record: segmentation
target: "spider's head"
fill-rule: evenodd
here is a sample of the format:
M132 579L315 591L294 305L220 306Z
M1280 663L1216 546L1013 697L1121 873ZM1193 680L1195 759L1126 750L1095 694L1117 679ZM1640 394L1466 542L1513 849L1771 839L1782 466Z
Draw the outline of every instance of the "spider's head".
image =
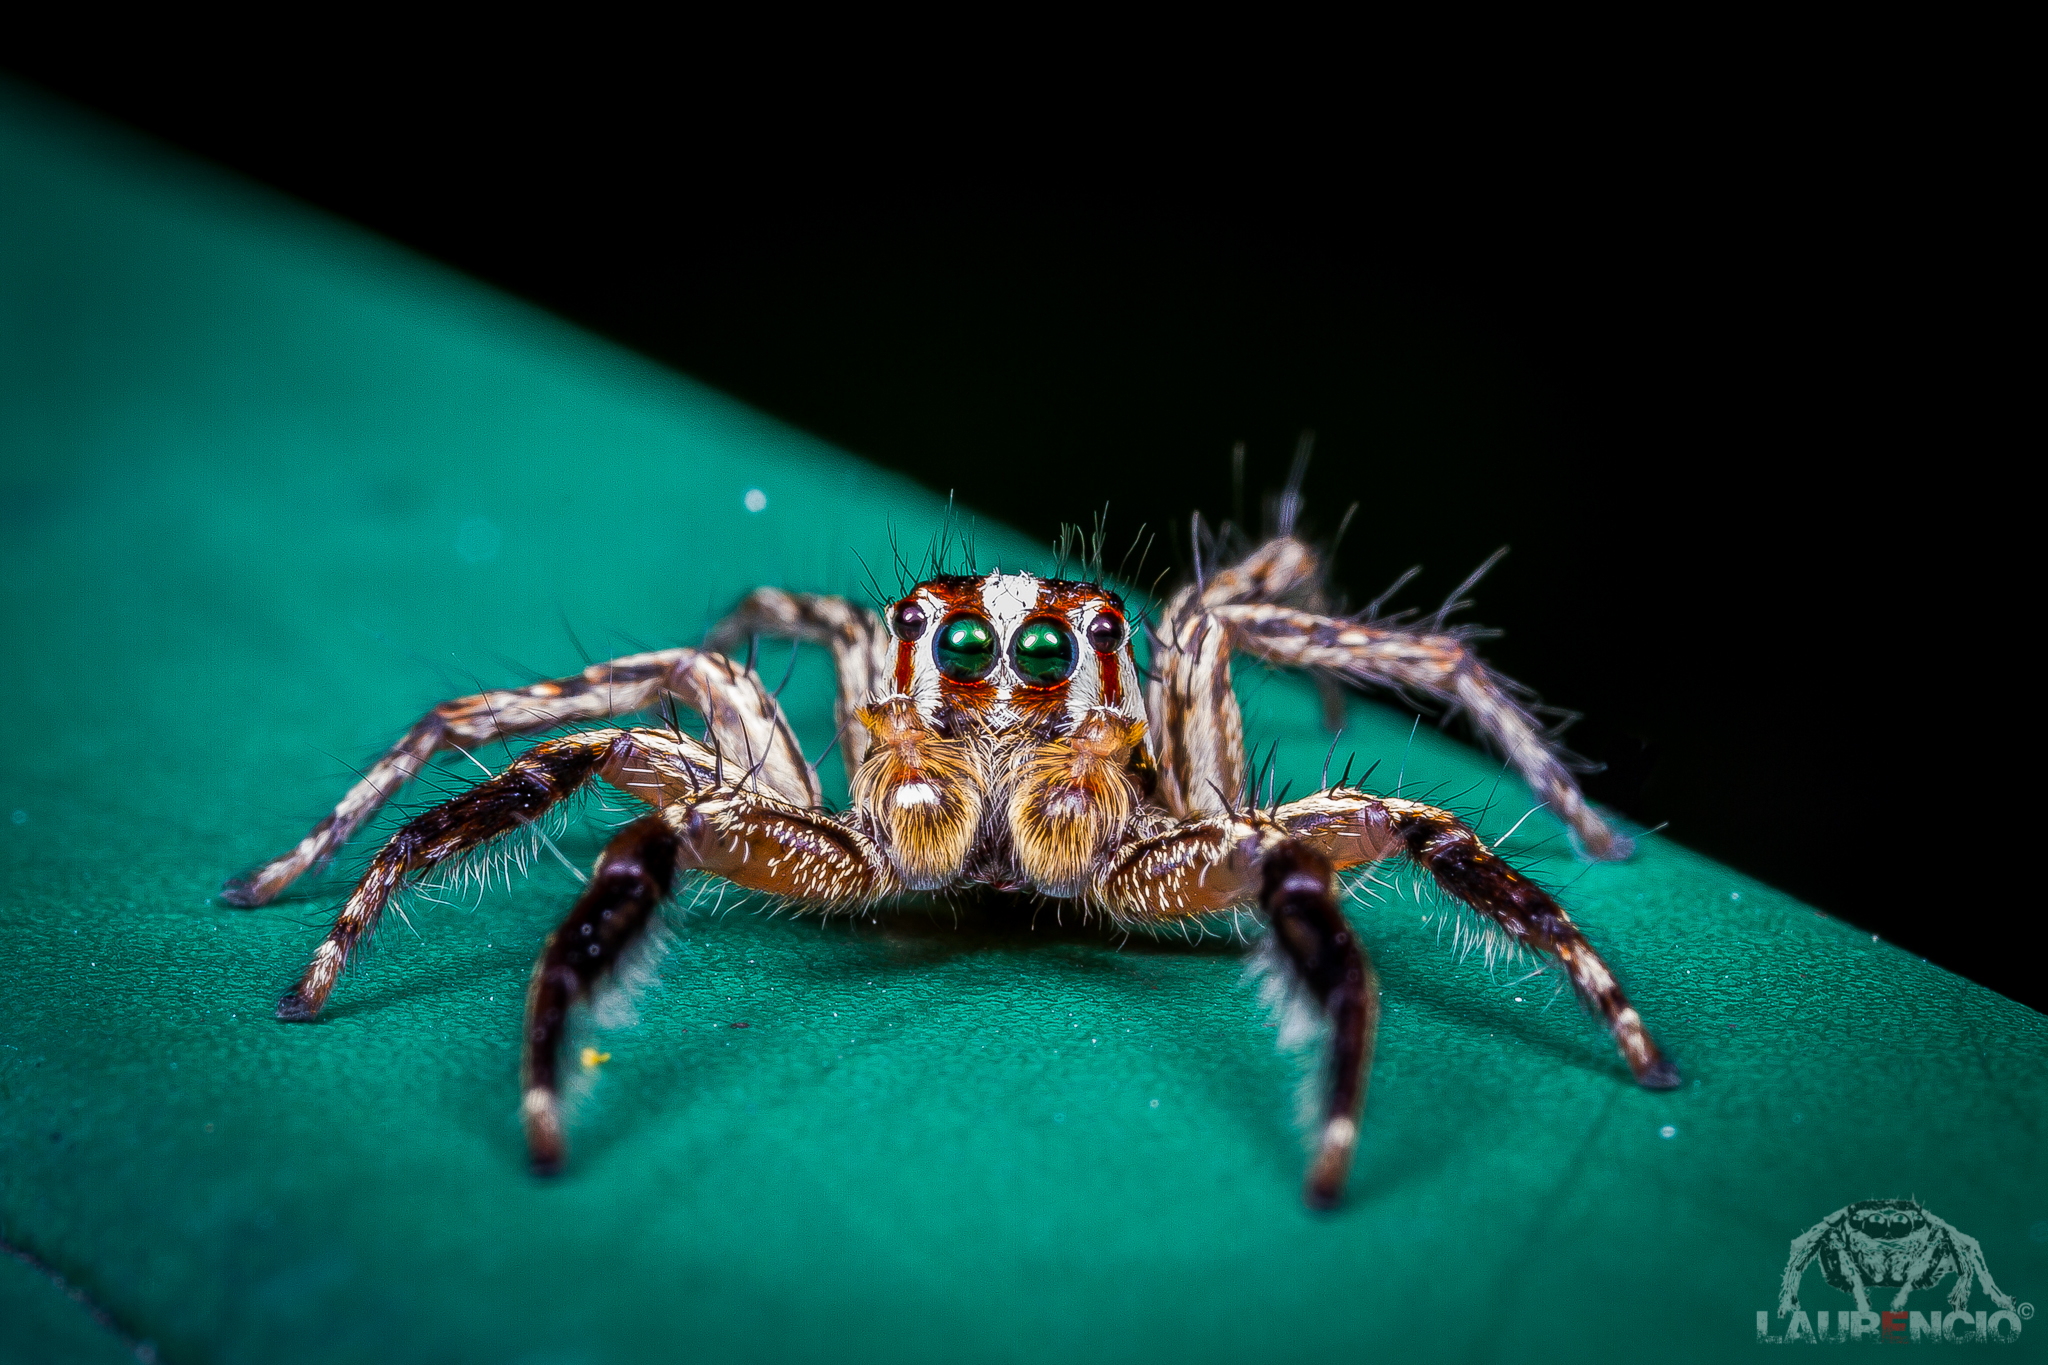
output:
M889 629L897 644L894 683L928 721L944 716L969 716L998 731L1017 726L1063 731L1094 707L1106 706L1143 719L1126 609L1119 595L1095 583L1044 579L1032 574L993 572L982 577L944 576L920 584L886 612Z

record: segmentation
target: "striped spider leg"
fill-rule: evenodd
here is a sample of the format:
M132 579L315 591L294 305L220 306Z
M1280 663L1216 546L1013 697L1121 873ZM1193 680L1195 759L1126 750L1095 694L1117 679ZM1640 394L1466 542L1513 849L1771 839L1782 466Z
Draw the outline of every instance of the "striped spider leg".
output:
M1312 1206L1331 1207L1341 1195L1355 1146L1380 1009L1370 959L1340 908L1336 873L1405 855L1442 890L1489 920L1515 942L1562 965L1579 997L1603 1018L1639 1085L1665 1090L1679 1085L1677 1069L1657 1048L1612 973L1562 908L1543 889L1497 856L1454 814L1416 801L1379 797L1354 788L1332 788L1266 811L1238 809L1162 822L1119 847L1095 894L1120 923L1152 926L1206 916L1248 903L1258 906L1295 981L1323 1010L1332 1031L1318 1150L1304 1189Z
M1096 892L1113 915L1128 922L1155 923L1208 915L1248 901L1260 906L1297 983L1322 1006L1332 1027L1331 1054L1319 1148L1304 1194L1310 1204L1327 1207L1340 1194L1353 1154L1379 1009L1369 961L1338 906L1336 873L1396 856L1407 856L1447 894L1486 918L1514 942L1562 965L1579 997L1604 1020L1639 1084L1658 1090L1679 1085L1677 1069L1657 1049L1611 971L1549 894L1487 847L1464 821L1434 806L1338 786L1261 813L1239 806L1247 790L1241 720L1229 663L1236 648L1275 662L1327 668L1351 678L1421 685L1431 675L1404 673L1388 665L1421 650L1447 662L1449 686L1498 703L1474 712L1484 723L1508 721L1498 732L1541 790L1583 818L1576 827L1588 844L1614 851L1624 842L1593 812L1506 689L1467 651L1451 657L1444 638L1366 629L1272 602L1299 593L1316 579L1316 556L1305 544L1284 536L1173 599L1155 642L1147 709L1158 750L1160 802L1180 819L1136 829L1105 872ZM1353 631L1364 639L1355 652L1345 638Z
M671 731L604 729L538 743L497 774L406 823L377 853L302 974L275 1008L281 1021L310 1021L319 1015L354 947L376 927L385 908L407 883L534 824L593 777L654 806L654 813L629 824L609 842L576 904L542 949L529 986L523 1053L523 1115L534 1165L545 1172L558 1168L565 1153L558 1094L558 1064L571 1004L587 997L650 927L654 911L680 871L705 871L742 887L819 909L865 903L899 888L861 830L818 808L813 792L763 763L745 771L699 740Z
M432 755L449 750L469 752L495 741L535 735L579 722L609 719L647 710L669 696L705 715L712 739L728 762L749 768L759 764L770 783L815 802L816 780L770 691L754 673L713 652L682 648L628 656L588 667L581 674L519 688L491 690L439 703L408 730L293 849L226 883L221 896L231 905L253 907L267 904L307 872L326 865L348 839L414 778Z
M1552 733L1545 732L1524 704L1525 691L1490 668L1461 633L1436 627L1425 631L1367 619L1328 616L1314 609L1321 575L1319 555L1303 542L1284 535L1263 545L1246 559L1182 590L1163 613L1164 667L1155 662L1154 710L1164 709L1177 723L1167 735L1216 723L1215 708L1198 693L1199 678L1227 687L1227 671L1217 672L1216 659L1234 648L1280 666L1301 668L1363 686L1424 695L1467 714L1482 738L1501 752L1591 858L1624 859L1632 852L1632 843L1589 806ZM1199 732L1186 764L1161 761L1181 777L1174 791L1183 807L1208 809L1216 791L1236 792L1240 784L1241 744L1207 743ZM1472 579L1452 597L1462 597Z

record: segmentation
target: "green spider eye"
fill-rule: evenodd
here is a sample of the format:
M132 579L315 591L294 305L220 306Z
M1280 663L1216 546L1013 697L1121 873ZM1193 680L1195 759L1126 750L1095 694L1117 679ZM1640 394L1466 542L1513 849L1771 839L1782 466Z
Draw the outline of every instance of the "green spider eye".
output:
M1051 618L1028 621L1017 631L1011 647L1012 661L1017 672L1028 686L1051 686L1066 680L1074 668L1076 650L1073 634L1064 622Z
M942 676L956 682L973 682L984 678L994 665L996 654L995 635L989 623L978 615L963 613L947 619L933 643L933 653Z

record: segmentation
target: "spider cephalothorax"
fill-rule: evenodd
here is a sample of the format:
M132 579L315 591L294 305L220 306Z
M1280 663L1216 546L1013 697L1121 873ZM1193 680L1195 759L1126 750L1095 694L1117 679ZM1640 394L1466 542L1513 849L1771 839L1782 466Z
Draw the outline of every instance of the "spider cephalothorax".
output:
M1130 822L1152 768L1143 748L1144 712L1134 685L1137 673L1122 599L1097 585L996 572L980 577L941 577L922 583L885 614L893 646L891 693L857 710L870 742L853 778L853 804L871 818L882 849L907 889L929 890L965 883L1065 897L1085 896L1089 871Z
M1553 959L1608 1027L1641 1084L1678 1084L1609 971L1562 909L1448 811L1344 783L1262 809L1251 801L1230 660L1235 651L1357 682L1425 692L1465 709L1594 853L1626 848L1585 800L1512 688L1487 669L1460 634L1320 613L1319 556L1284 526L1279 537L1180 591L1160 614L1142 684L1125 602L1101 583L1015 573L929 577L879 613L833 597L759 589L698 648L622 657L573 677L449 701L425 715L296 848L228 886L232 903L259 905L326 858L435 752L683 704L705 718L702 740L674 726L589 729L536 743L500 773L405 824L376 855L277 1016L306 1021L320 1013L348 956L408 879L531 825L592 777L650 808L612 838L576 905L536 962L526 1011L523 1114L534 1167L553 1171L566 1156L556 1074L571 1005L588 997L644 932L681 872L699 872L815 913L865 908L915 892L987 886L1069 901L1127 927L1161 927L1247 906L1268 921L1279 958L1330 1023L1330 1065L1308 1200L1333 1203L1349 1170L1379 1005L1369 961L1337 904L1337 873L1404 856L1518 944ZM717 651L760 635L824 644L833 653L850 807L830 811L773 694L752 669Z

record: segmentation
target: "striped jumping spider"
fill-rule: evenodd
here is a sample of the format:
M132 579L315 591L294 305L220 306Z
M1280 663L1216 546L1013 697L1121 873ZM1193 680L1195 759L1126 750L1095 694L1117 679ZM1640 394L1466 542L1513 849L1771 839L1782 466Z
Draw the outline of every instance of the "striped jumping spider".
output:
M536 961L525 1007L522 1116L534 1170L559 1170L566 1152L559 1086L569 1009L606 980L684 874L697 873L820 915L868 909L913 893L988 886L1073 903L1118 925L1157 928L1237 908L1256 909L1291 982L1327 1019L1330 1055L1305 1199L1319 1208L1339 1199L1352 1159L1379 1008L1373 968L1339 906L1337 874L1402 856L1515 943L1554 960L1609 1029L1640 1084L1665 1089L1679 1082L1602 960L1552 897L1488 848L1456 814L1419 801L1373 794L1347 779L1291 801L1253 800L1230 664L1234 652L1352 682L1425 693L1463 709L1595 857L1625 853L1625 842L1588 806L1550 738L1461 633L1434 623L1322 614L1319 554L1292 533L1290 512L1274 537L1228 565L1212 565L1167 602L1149 633L1148 666L1141 674L1127 602L1104 584L1098 550L1090 579L1007 572L928 576L879 612L837 597L758 589L697 648L676 648L622 657L559 680L450 700L429 711L292 851L228 884L233 904L259 906L328 858L436 753L671 708L665 725L587 728L540 741L495 775L404 824L374 857L303 973L275 1009L279 1020L314 1020L353 951L408 881L528 827L594 777L647 807L609 841L578 900ZM760 636L812 642L832 652L851 805L831 811L775 696L752 667L721 651ZM673 722L676 702L704 718L701 740Z

